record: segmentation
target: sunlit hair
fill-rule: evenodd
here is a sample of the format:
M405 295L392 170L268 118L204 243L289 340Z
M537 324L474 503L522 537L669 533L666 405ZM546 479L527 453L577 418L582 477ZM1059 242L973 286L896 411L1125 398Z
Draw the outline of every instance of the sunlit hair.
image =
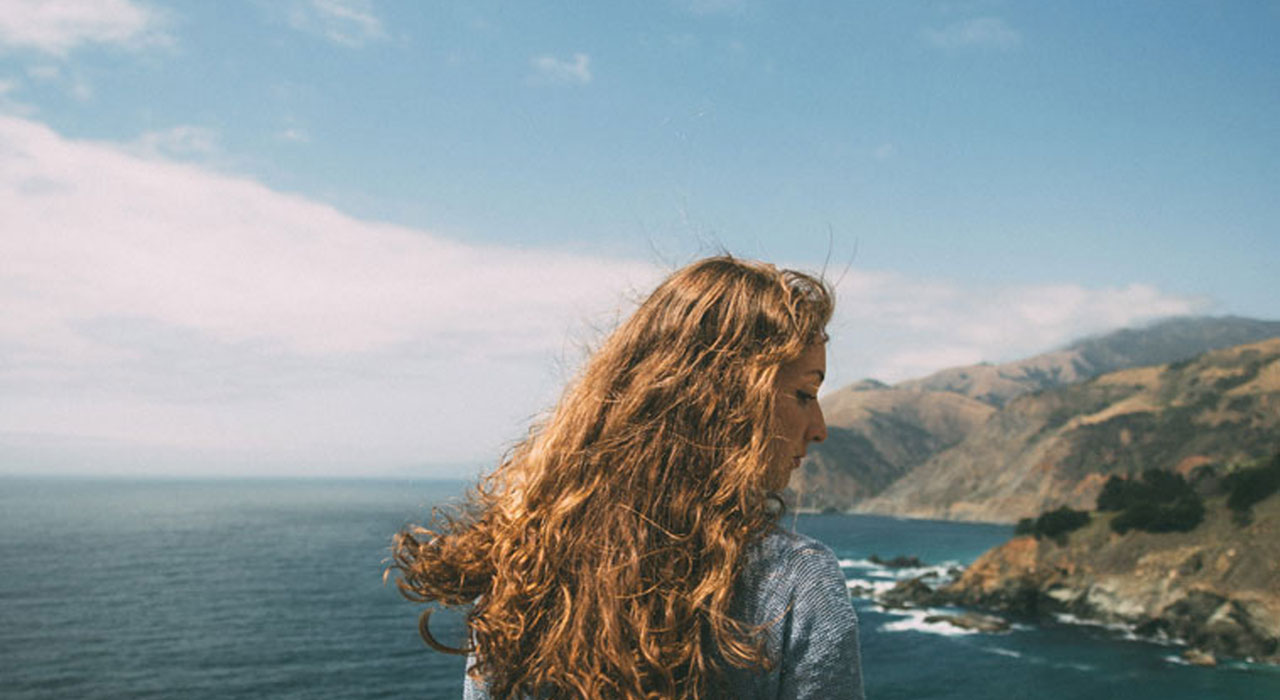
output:
M771 423L779 365L798 358L809 345L823 341L833 302L827 285L812 276L721 255L696 262L670 275L598 349L552 411L469 496L469 504L452 516L437 514L431 528L411 528L394 537L392 566L400 589L411 600L456 606L476 602L466 617L477 662L471 672L495 697L640 698L706 698L715 694L723 663L764 670L773 666L764 649L762 632L730 617L730 603L746 549L776 525L778 513L766 491L766 474L782 446ZM428 610L421 617L420 632L431 647L452 652L430 635Z

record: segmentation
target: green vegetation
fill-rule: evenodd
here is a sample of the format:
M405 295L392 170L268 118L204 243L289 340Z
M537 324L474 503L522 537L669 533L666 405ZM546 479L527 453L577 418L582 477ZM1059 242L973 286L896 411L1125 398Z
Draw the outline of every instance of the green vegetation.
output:
M1238 522L1249 522L1252 505L1280 490L1280 452L1267 463L1239 470L1227 475L1223 481L1223 485L1228 494L1227 505L1233 512Z
M1080 511L1064 506L1055 510L1046 512L1035 518L1025 518L1019 521L1015 529L1015 535L1033 535L1039 538L1050 538L1060 543L1064 543L1069 533L1086 525L1091 520L1088 511Z
M1201 498L1182 476L1175 473L1152 469L1143 473L1141 480L1132 480L1113 475L1105 484L1097 500L1098 511L1115 511L1120 513L1111 521L1111 529L1122 534L1134 529L1150 532L1186 532L1194 529L1203 521L1205 510Z

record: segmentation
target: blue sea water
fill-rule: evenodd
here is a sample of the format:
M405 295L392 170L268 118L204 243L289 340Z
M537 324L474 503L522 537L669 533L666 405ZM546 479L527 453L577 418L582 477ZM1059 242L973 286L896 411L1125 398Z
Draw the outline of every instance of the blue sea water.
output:
M326 481L204 481L46 480L0 479L0 698L460 698L463 661L427 650L416 633L417 609L381 580L390 536L404 525L425 519L430 506L457 497L464 485L454 482ZM866 600L856 600L862 622L865 677L870 698L1124 698L1129 699L1280 698L1280 671L1239 662L1208 670L1179 664L1177 648L1127 638L1123 632L1079 625L1019 626L1005 635L968 634L923 622L923 613L885 613ZM891 571L867 562L869 555L911 554L941 566L962 565L1010 535L1007 527L836 515L801 515L792 520L797 528L830 544L840 557L849 580L875 588L916 572ZM457 618L432 623L441 637L461 636Z

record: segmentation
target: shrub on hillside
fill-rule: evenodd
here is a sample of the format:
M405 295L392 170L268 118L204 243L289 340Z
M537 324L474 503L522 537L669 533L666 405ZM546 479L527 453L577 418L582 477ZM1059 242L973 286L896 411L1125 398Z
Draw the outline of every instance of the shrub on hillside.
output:
M1223 482L1228 494L1227 506L1238 515L1247 513L1254 504L1266 498L1280 489L1280 452L1268 463L1236 471L1226 476Z
M1117 475L1112 475L1107 481L1099 495L1096 504L1098 511L1121 511L1146 499L1146 490L1140 482L1131 480Z
M1033 535L1038 538L1045 537L1054 539L1060 542L1065 540L1068 533L1086 525L1091 520L1088 511L1078 511L1064 506L1055 510L1044 513L1037 518L1025 518L1019 521L1015 529L1015 535Z
M1151 532L1190 531L1199 525L1204 516L1204 507L1200 496L1180 474L1159 470L1146 470L1139 481L1113 475L1105 484L1097 502L1098 511L1120 511L1111 523L1111 528L1119 534L1135 529Z
M1113 531L1123 534L1133 529L1156 533L1173 532L1185 532L1193 530L1202 522L1205 512L1201 498L1194 496L1181 498L1171 503L1142 502L1125 510L1112 520L1111 527Z

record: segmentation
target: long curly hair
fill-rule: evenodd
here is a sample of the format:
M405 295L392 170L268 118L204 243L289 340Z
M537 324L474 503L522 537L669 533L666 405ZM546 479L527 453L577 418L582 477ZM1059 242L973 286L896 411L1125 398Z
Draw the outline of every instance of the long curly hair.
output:
M467 504L451 514L436 513L430 528L411 527L394 536L391 565L402 593L413 601L455 606L473 604L466 618L472 648L452 649L434 640L429 629L430 607L420 618L421 635L434 649L476 655L470 674L496 698L704 698L714 695L725 663L741 668L770 669L762 631L731 617L732 595L747 549L777 525L778 512L764 483L782 447L772 424L776 379L780 365L795 359L812 343L825 341L834 298L824 282L809 275L725 255L697 261L673 273L603 342L548 416L468 496Z

